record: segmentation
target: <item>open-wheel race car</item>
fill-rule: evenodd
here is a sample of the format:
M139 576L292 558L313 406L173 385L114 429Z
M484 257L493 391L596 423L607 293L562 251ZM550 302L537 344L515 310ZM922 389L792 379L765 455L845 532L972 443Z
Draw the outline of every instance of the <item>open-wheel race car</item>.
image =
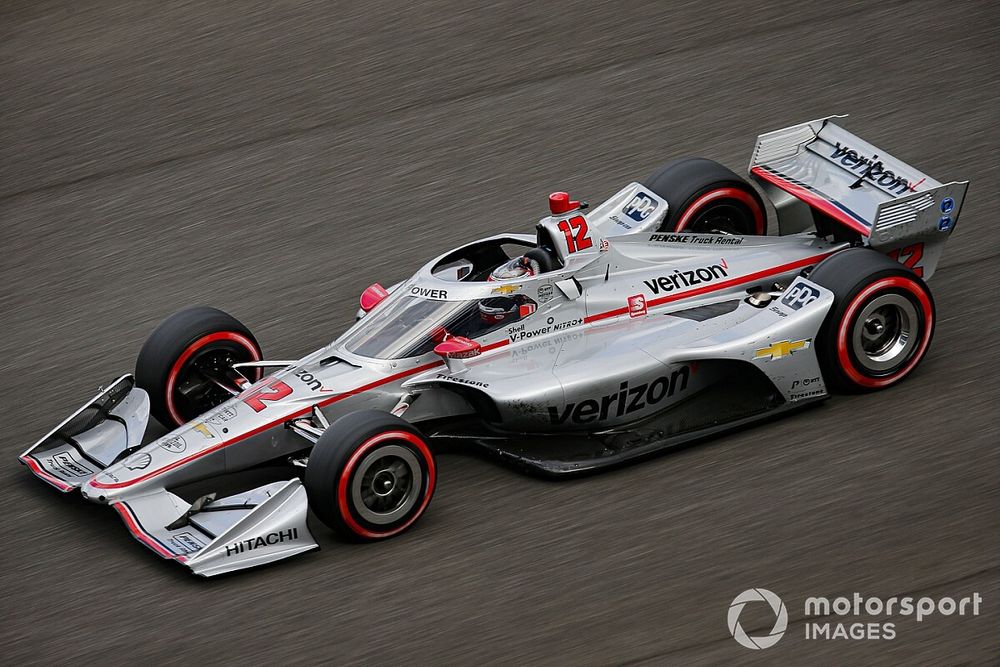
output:
M927 352L935 326L935 308L927 283L958 220L967 182L940 183L839 127L831 117L759 136L748 173L774 209L770 224L765 199L752 184L716 162L695 158L672 161L593 208L555 192L534 234L503 234L468 243L425 264L412 277L387 289L375 283L363 293L357 323L331 343L295 361L267 361L251 331L230 315L205 306L183 310L161 322L140 350L134 375L122 375L21 455L19 460L55 488L116 508L133 535L154 551L206 576L264 564L318 547L307 525L307 511L347 539L380 540L407 530L426 511L436 486L435 449L482 450L527 470L554 477L594 471L827 398L831 390L868 391L889 387L908 377ZM189 492L227 474L280 462L287 478L240 492ZM150 414L170 432L143 443Z

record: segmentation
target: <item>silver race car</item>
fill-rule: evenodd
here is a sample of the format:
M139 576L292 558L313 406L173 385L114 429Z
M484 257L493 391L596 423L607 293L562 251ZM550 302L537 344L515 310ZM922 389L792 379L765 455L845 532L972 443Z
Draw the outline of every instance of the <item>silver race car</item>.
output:
M940 183L839 127L831 117L760 135L754 148L748 174L775 208L770 229L764 199L748 181L710 160L691 158L669 162L642 183L632 182L595 209L555 192L535 234L502 234L470 243L428 262L406 281L386 289L376 283L363 292L357 322L332 343L296 361L266 361L251 331L230 315L205 306L179 311L156 327L138 355L135 372L114 381L20 456L20 461L54 488L114 507L134 536L155 552L208 576L259 565L318 548L307 524L307 509L332 530L354 540L381 540L407 530L426 510L436 487L435 449L476 449L544 476L563 476L598 470L827 398L831 390L868 391L890 387L910 374L926 354L935 326L935 306L926 284L959 217L968 182ZM278 464L285 478L250 489L234 487L232 473ZM150 413L171 432L143 444Z

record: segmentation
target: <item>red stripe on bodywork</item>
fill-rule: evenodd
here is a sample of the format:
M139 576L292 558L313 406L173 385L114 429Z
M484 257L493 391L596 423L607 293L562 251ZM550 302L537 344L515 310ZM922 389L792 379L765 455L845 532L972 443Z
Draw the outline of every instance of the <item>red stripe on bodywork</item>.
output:
M249 438L284 422L301 417L311 412L313 406L311 405L296 412L236 436L229 440L223 441L207 449L197 452L136 478L120 482L106 483L93 480L89 484L94 487L107 489L127 487L181 466L201 457ZM344 399L444 364L444 361L434 361L380 379L347 391L317 403L317 407L324 407ZM483 353L506 345L510 342L505 339L481 347Z
M789 193L866 237L870 236L871 229L836 206L829 200L813 192L787 180L778 175L759 166L751 168L751 173Z
M54 476L44 469L35 459L30 456L22 456L19 460L30 468L34 474L59 490L64 493L72 491L75 487Z
M661 297L647 300L647 307L652 307L724 289L738 285L759 280L814 264L831 255L837 251L831 251L782 265L731 279L722 282ZM585 317L584 322L588 323L627 314L629 308L623 307Z
M131 511L125 503L115 503L112 506L121 516L130 532L140 541L159 555L164 558L177 560L184 562L185 560L183 556L178 556L167 550L141 527L133 516Z

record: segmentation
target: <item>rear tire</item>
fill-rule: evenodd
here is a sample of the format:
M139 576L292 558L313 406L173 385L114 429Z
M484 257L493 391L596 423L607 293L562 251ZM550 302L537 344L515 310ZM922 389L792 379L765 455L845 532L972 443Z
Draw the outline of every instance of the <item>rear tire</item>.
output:
M372 541L389 538L406 530L422 516L432 498L436 483L436 466L434 457L419 431L403 419L382 411L364 410L345 415L331 424L318 440L310 455L304 478L310 509L328 526L341 536L356 541Z
M643 184L668 202L668 212L658 231L663 232L722 233L741 235L765 235L767 226L766 214L762 198L748 182L721 164L704 158L682 158L667 163L655 171Z
M821 262L808 278L834 293L834 302L820 330L817 342L817 353L826 381L834 387L851 392L875 391L899 383L912 372L924 357L933 336L936 314L930 290L920 277L896 261L868 248L853 248L838 253Z
M234 379L237 375L230 369L233 363L256 361L262 359L260 347L250 330L229 314L211 307L191 307L174 313L161 322L146 340L137 358L135 372L136 384L149 393L152 416L171 430L229 399L231 395L211 380L218 380L235 389L239 388ZM260 375L258 371L248 377L255 379Z

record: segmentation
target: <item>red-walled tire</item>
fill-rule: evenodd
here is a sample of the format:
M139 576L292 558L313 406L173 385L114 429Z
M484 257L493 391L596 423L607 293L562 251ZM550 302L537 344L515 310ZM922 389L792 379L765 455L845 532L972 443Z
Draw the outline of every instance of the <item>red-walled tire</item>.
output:
M662 232L723 233L742 235L766 235L767 219L762 198L748 182L721 164L704 158L683 158L666 163L655 171L643 184L668 202L668 213L658 229Z
M211 307L192 307L174 313L161 322L146 340L137 358L135 372L137 385L146 390L150 397L151 413L161 424L171 429L194 418L231 397L230 393L219 386L219 382L238 390L235 380L239 377L230 367L234 363L262 360L260 347L250 330L233 317L222 311ZM249 376L255 380L260 371Z
M373 541L392 537L411 527L427 509L436 485L436 463L433 455L419 431L403 419L382 411L366 410L348 414L332 423L313 448L306 470L304 480L310 507L316 516L342 537L357 541Z
M913 372L925 355L932 339L936 320L935 304L926 283L914 273L899 263L871 249L853 248L836 254L820 263L808 278L835 293L834 303L821 328L816 346L818 356L827 383L844 391L861 392L886 388L901 381Z

